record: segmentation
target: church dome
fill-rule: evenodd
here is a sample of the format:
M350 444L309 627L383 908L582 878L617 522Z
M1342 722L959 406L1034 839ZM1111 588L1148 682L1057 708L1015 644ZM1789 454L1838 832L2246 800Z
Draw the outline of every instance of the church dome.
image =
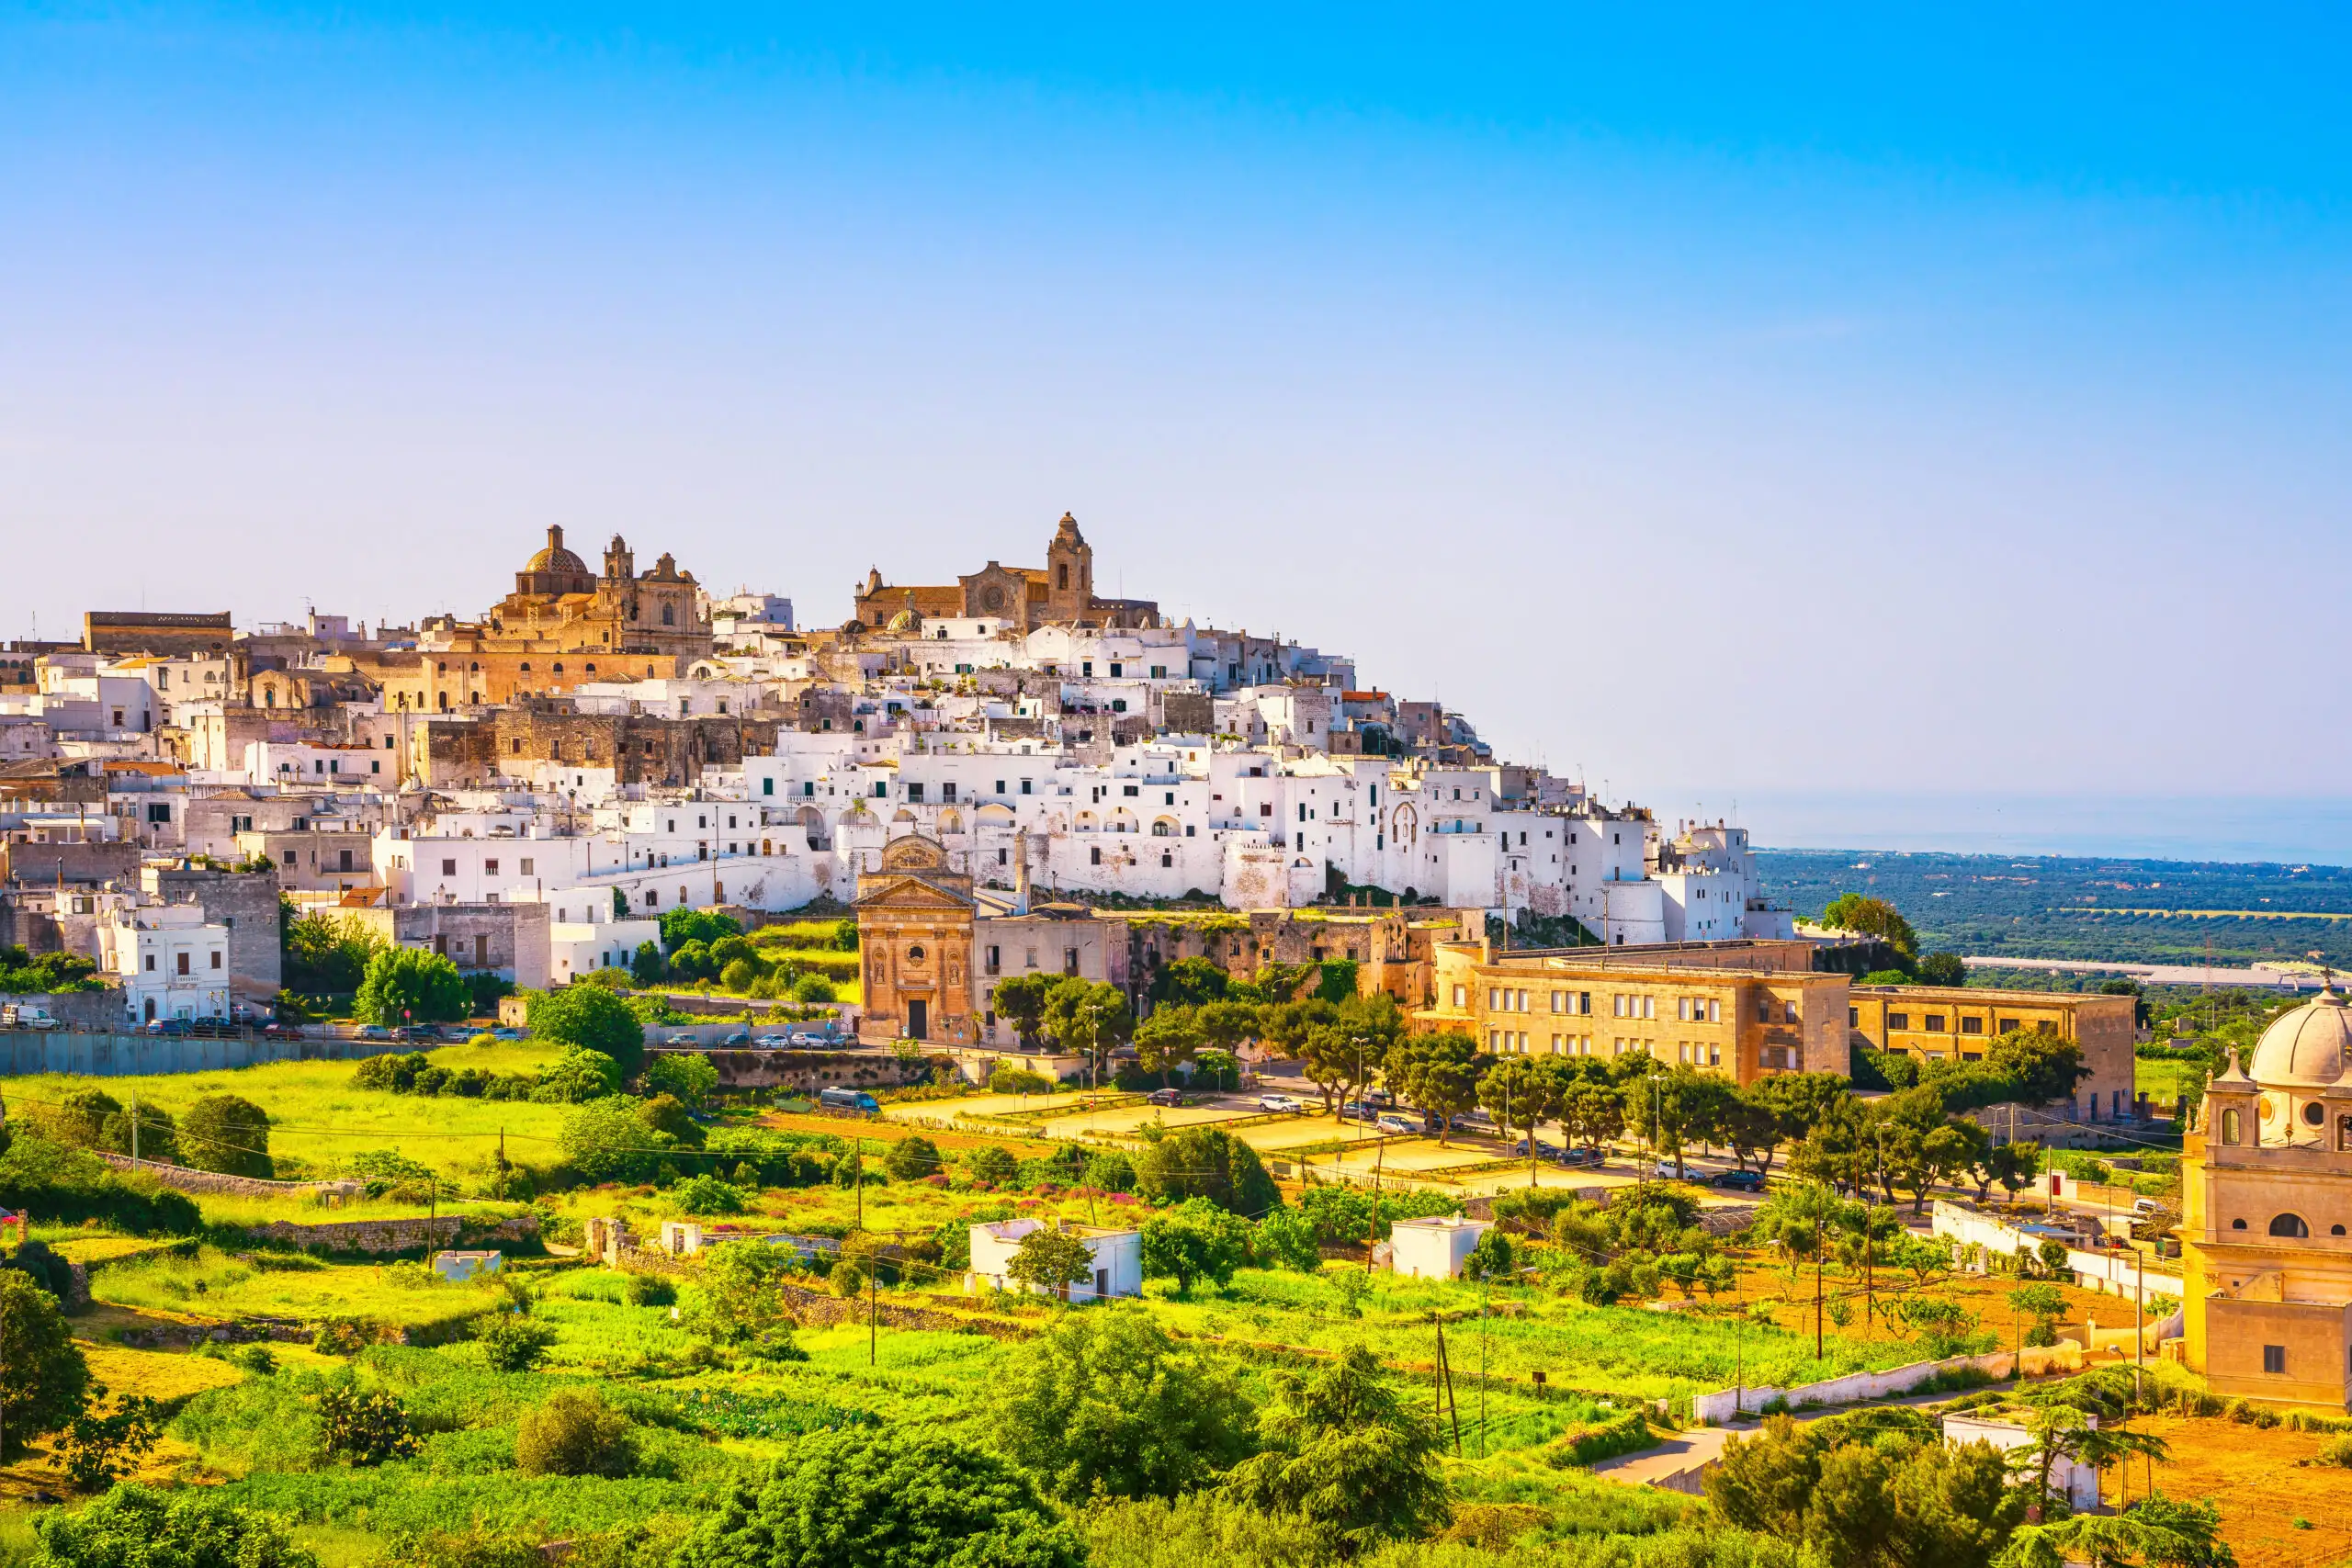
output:
M2312 1001L2282 1015L2266 1029L2256 1049L2248 1072L2256 1083L2266 1089L2324 1089L2342 1077L2352 1055L2352 1010L2344 996L2331 986Z
M887 628L890 633L900 633L920 630L920 618L911 608L903 609L891 617Z
M581 558L564 547L560 525L550 525L548 545L530 558L524 570L526 573L542 574L586 575L588 570Z

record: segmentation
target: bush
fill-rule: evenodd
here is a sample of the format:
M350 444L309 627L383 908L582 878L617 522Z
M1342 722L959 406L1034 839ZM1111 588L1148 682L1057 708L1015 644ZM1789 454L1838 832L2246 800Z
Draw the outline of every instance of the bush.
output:
M667 1306L676 1302L676 1291L673 1283L663 1276L648 1273L636 1273L628 1276L625 1290L626 1298L629 1304L639 1306Z
M1123 1150L1106 1149L1095 1153L1088 1159L1080 1177L1083 1184L1105 1192L1129 1192L1135 1189L1136 1178L1134 1163Z
M326 1456L357 1465L368 1465L415 1453L418 1443L407 1408L389 1392L362 1390L347 1382L331 1385L320 1395L317 1407L321 1424L321 1445Z
M792 1000L805 1004L821 1004L833 1002L836 998L836 989L831 981L813 974L805 974L794 982L791 990Z
M208 1488L190 1488L168 1493L124 1483L79 1511L51 1510L36 1517L33 1528L40 1544L37 1561L49 1568L319 1568L315 1555L294 1542L286 1527L271 1516L235 1506Z
M910 1136L892 1145L884 1159L884 1168L892 1180L903 1182L916 1180L944 1168L944 1163L935 1144L920 1134Z
M1573 1427L1564 1431L1555 1443L1554 1462L1582 1467L1651 1446L1654 1440L1645 1415L1638 1409L1611 1418Z
M217 1093L201 1096L187 1111L180 1130L183 1157L195 1168L243 1177L267 1179L274 1174L269 1150L269 1117L260 1107L238 1096Z
M515 1440L515 1467L527 1475L626 1477L635 1472L639 1458L635 1431L627 1416L606 1405L595 1393L569 1389L553 1393L542 1404L523 1414Z
M1265 1213L1280 1203L1280 1195L1254 1149L1217 1127L1197 1126L1180 1129L1147 1148L1136 1162L1136 1191L1149 1201L1175 1202L1200 1197L1233 1213L1254 1216Z
M616 1059L594 1049L575 1046L540 1075L531 1097L538 1103L582 1104L619 1093L623 1075Z
M1054 1080L1035 1072L1000 1066L991 1072L987 1087L991 1093L1005 1095L1017 1095L1051 1092L1057 1087Z
M474 1337L492 1370L506 1372L526 1372L539 1365L558 1337L553 1327L519 1313L501 1312L477 1322Z

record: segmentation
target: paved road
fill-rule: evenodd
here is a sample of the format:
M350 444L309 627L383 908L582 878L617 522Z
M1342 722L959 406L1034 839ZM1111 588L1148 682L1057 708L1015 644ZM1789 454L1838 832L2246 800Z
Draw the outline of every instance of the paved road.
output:
M1680 1472L1719 1461L1729 1437L1749 1435L1761 1428L1761 1420L1747 1420L1728 1427L1704 1427L1674 1434L1659 1446L1593 1464L1591 1473L1627 1484L1648 1484ZM1951 1392L1905 1396L1799 1414L1795 1416L1800 1425L1863 1409L1927 1405L1955 1397Z

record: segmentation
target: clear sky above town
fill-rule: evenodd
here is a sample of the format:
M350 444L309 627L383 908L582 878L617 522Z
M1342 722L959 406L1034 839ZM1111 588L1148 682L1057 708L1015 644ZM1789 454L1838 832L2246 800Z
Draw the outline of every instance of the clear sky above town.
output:
M788 593L807 622L842 619L855 577L942 581L990 559L1033 564L1066 508L1097 548L1099 590L1357 654L1367 681L1461 706L1498 746L1667 810L1829 795L2344 796L2351 136L2345 12L2319 7L1753 7L1531 9L1516 17L1355 6L1275 21L1261 7L609 7L571 4L470 12L420 6L12 6L0 13L0 637L69 635L85 607L234 610L241 620L481 611L556 522L589 558L615 529L711 583Z

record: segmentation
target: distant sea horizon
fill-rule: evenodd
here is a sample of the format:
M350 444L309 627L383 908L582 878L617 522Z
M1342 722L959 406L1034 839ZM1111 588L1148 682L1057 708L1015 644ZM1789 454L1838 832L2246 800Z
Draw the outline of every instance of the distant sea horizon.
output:
M1680 792L1652 798L1690 800L1690 805L1657 807L1662 820L1730 818L1750 829L1750 841L1759 849L1826 850L2103 857L2209 862L2352 865L2352 797L2168 795L2020 795L1770 791L1708 798L1702 807Z

